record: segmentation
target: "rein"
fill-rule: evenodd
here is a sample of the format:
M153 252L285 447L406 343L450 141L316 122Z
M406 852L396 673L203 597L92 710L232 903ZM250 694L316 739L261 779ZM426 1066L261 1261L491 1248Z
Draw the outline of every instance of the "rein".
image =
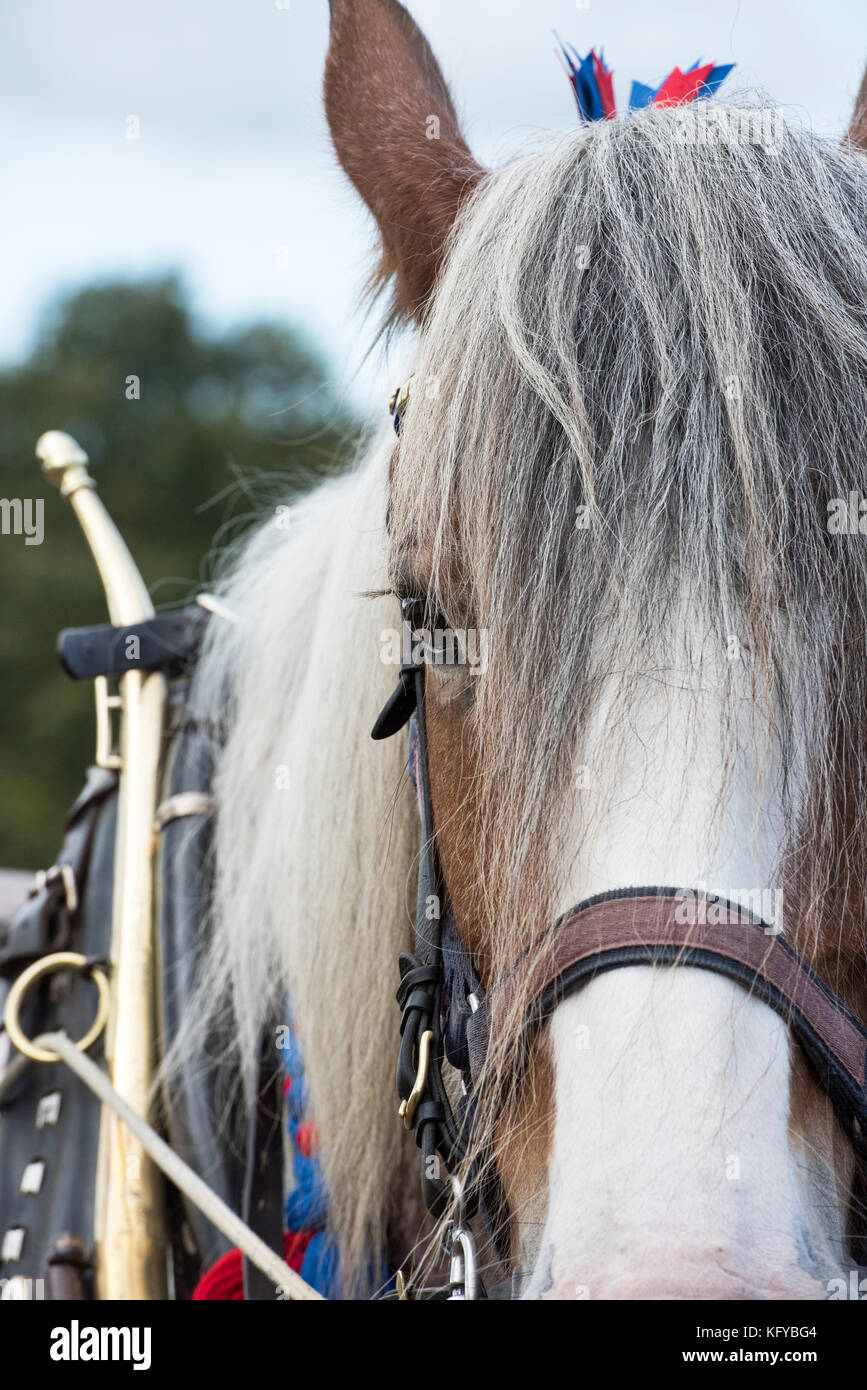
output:
M531 998L516 1036L515 1082L520 1082L535 1034L557 1006L601 972L632 965L687 965L713 971L740 984L778 1013L790 1028L810 1062L856 1152L862 1176L867 1166L867 1029L777 930L738 904L671 887L629 887L591 897L573 907L552 924L487 993L481 985L448 905L436 855L425 719L425 661L413 645L414 658L401 666L398 684L375 722L371 737L383 740L410 724L411 762L420 810L421 834L413 951L399 956L401 1021L397 1081L401 1115L421 1149L421 1185L431 1215L443 1216L451 1187L438 1173L452 1174L467 1157L479 1087L490 1045L504 1032L518 994ZM508 1204L491 1153L473 1161L465 1187L453 1176L450 1184L459 1209L445 1242L452 1267L447 1291L434 1294L458 1300L489 1296L475 1270L475 1250L468 1222L477 1212L483 1216L496 1256L506 1268L510 1264ZM450 1103L443 1074L444 1061L460 1071L463 1096L456 1109ZM424 610L423 598L402 599L403 621L410 622ZM851 1242L867 1248L867 1235L859 1228Z

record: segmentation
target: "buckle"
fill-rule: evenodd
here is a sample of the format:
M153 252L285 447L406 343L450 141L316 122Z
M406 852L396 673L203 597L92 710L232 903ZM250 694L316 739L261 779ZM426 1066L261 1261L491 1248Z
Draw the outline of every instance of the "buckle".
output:
M77 911L79 901L75 874L71 865L65 863L55 864L45 870L38 870L35 874L34 884L30 896L34 896L57 881L62 881L66 906L71 915Z
M418 1046L418 1062L416 1076L412 1089L406 1100L401 1101L398 1112L399 1117L403 1118L406 1130L412 1130L414 1117L427 1085L428 1078L431 1046L434 1038L433 1030L426 1030L421 1036Z

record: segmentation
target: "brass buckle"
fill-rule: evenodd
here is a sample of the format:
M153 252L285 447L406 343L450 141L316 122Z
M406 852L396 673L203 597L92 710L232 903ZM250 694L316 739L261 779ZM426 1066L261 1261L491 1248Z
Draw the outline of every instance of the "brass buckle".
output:
M427 1030L422 1035L419 1041L418 1054L418 1063L416 1077L409 1097L400 1104L398 1114L404 1119L404 1123L407 1130L411 1129L415 1113L427 1085L431 1047L434 1035L432 1030Z

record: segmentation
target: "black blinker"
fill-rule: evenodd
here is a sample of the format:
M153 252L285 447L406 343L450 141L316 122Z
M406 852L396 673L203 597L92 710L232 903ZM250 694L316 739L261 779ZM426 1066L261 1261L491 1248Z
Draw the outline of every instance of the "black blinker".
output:
M416 707L416 665L406 665L401 667L398 683L386 702L376 720L371 733L372 740L381 740L392 736L407 724Z

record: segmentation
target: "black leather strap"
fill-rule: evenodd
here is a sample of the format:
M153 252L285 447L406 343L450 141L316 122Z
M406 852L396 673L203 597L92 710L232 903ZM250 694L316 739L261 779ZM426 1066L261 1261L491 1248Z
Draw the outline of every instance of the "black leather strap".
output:
M243 1213L245 1222L273 1251L283 1258L283 1222L284 1198L282 1100L282 1074L278 1065L273 1030L265 1034L262 1041L258 1100L250 1122ZM253 1301L275 1301L278 1292L270 1278L243 1258L244 1298Z
M68 902L69 887L60 870L64 868L72 872L71 886L77 898L83 894L98 807L116 787L117 779L114 773L94 768L89 773L87 786L68 813L64 838L54 867L57 872L40 886L36 886L9 922L0 920L0 976L11 978L35 960L50 952L68 949L71 941L72 922L77 909Z
M16 1276L43 1281L32 1297L62 1298L91 1296L90 1261L94 1231L95 1190L101 1109L100 1101L60 1062L25 1065L0 1102L0 1237L14 1233L6 1245L7 1260L0 1263L0 1279ZM15 917L6 947L6 962L10 975L28 963L38 942L29 913L36 911L45 930L45 948L53 950L60 940L85 956L108 957L110 947L117 798L115 774L92 769L84 792L72 809L61 857L75 860L79 908L72 914L64 902L55 904L56 915L67 920L62 924L51 921L47 903L25 905L25 918ZM94 988L72 973L59 973L33 987L22 1008L21 1022L30 1037L59 1028L79 1038L93 1022ZM98 1039L89 1055L101 1062L103 1039ZM0 1014L9 981L0 975ZM0 1055L6 1037L0 1034Z
M131 670L161 670L172 677L190 668L195 660L210 614L197 604L179 611L160 614L148 620L125 626L108 624L62 630L58 637L57 653L64 670L73 680L86 680L101 676L117 676Z
M416 664L402 666L398 684L376 722L371 736L382 739L398 731L416 714L418 741L418 787L421 827L414 944L413 953L402 953L399 959L401 982L396 995L401 1009L401 1040L397 1070L397 1092L404 1103L410 1098L416 1080L423 1036L427 1031L433 1035L426 1084L412 1121L421 1155L421 1185L427 1207L435 1217L443 1212L449 1191L445 1176L466 1159L470 1117L463 1104L456 1113L450 1102L442 1071L446 1045L443 1029L444 990L446 979L443 925L449 913L436 855L424 712L425 692L425 665L421 656ZM481 1171L474 1167L464 1194L465 1212L470 1217L480 1210L499 1259L505 1260L508 1253L507 1208L495 1165L485 1164ZM457 1003L460 993L457 975L466 980L467 970L454 973L450 995ZM404 621L413 600L403 601ZM448 947L454 957L456 932ZM446 1027L451 1024L451 1011L447 1005Z
M440 1158L448 1169L454 1164L460 1145L459 1129L446 1093L441 1070L443 1051L440 1011L443 982L441 942L441 899L439 874L433 839L433 814L427 770L427 754L424 717L424 666L422 662L412 668L412 687L407 686L407 667L402 668L397 691L383 712L395 714L398 707L407 720L415 709L418 717L419 800L421 819L421 845L418 872L414 953L399 956L401 982L396 995L401 1009L401 1041L397 1071L397 1089L402 1102L408 1102L415 1084L423 1035L430 1031L433 1035L426 1087L413 1119L417 1142L422 1153L422 1186L427 1206L435 1215L440 1213L447 1191L444 1179L437 1176ZM376 726L382 728L383 715Z
M163 1053L172 1047L182 1027L211 941L211 921L208 909L213 889L213 815L204 810L167 819L160 831L157 864L158 886L158 923L161 961L160 984ZM241 1097L227 1097L222 1090L220 1064L236 1043L227 1022L210 1031L204 1050L182 1049L165 1096L164 1110L170 1145L234 1211L241 1212L244 1181L244 1156L239 1145L224 1138L245 1131L245 1116ZM168 749L161 794L164 799L182 798L189 793L211 793L215 743L193 727L185 713ZM193 1234L202 1269L209 1269L233 1244L194 1204L179 1196L178 1201Z

